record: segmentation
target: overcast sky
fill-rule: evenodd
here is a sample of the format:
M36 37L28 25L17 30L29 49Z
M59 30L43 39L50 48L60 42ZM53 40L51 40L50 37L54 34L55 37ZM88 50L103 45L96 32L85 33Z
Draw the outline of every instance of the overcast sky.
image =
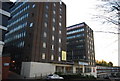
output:
M66 12L67 18L67 27L69 26L83 22L86 22L87 25L93 29L93 31L117 31L114 29L114 25L110 25L106 24L107 25L100 24L102 23L98 20L99 21L95 21L95 19L93 19L93 15L98 14L100 13L97 10L95 5L101 3L96 0L61 0L66 4L67 10L67 14ZM108 62L111 61L112 61L114 65L118 65L118 44L117 39L118 39L117 35L109 33L106 33L94 32L94 38L95 46L95 50L96 60L102 60L102 59ZM14 1L16 0L12 0L10 1Z

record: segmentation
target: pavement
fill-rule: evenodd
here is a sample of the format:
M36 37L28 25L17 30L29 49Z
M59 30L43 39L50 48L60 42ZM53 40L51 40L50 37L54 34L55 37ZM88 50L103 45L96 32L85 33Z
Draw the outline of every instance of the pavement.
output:
M20 74L14 73L16 72L9 71L8 78L9 79L24 79L24 77L19 75Z

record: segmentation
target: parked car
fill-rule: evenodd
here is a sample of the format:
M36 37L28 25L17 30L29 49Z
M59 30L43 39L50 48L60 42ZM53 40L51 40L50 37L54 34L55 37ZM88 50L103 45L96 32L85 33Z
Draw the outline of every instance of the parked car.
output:
M54 74L49 74L47 77L47 79L63 79L65 78L58 76L60 75Z

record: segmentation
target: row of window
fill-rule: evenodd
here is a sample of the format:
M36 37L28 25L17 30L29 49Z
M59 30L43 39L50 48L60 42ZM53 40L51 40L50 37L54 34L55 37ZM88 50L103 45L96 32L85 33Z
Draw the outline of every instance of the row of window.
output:
M19 15L23 12L29 9L30 7L30 5L28 5L25 7L14 15L11 17L14 18ZM33 3L32 8L35 8L36 5L34 4Z
M67 39L71 39L84 36L84 34L78 34L76 35L75 35L67 37Z
M105 70L101 69L103 70L97 70L97 73L102 73L111 72L111 69L103 69Z
M24 43L25 44L23 40L22 42L18 43L17 47L21 47L19 48L24 47Z
M90 37L87 35L88 44L91 40L91 44L93 40L94 41L93 37Z
M93 50L93 46L89 45L88 44L88 49Z
M105 70L109 69L113 69L113 67L103 67L105 66L101 67L102 66L99 67L98 65L97 69L107 69Z
M13 16L11 17L13 18L19 15L23 12L30 8L29 4L28 6L25 7L18 12Z
M80 40L68 41L67 42L68 46L69 45L76 43L84 42L86 40L84 39L80 39Z
M42 54L42 59L45 59L47 57L45 55L47 54L43 53ZM52 54L50 58L52 59L50 60L54 60L54 55ZM59 55L58 60L59 61L61 61L61 57Z
M68 30L67 35L80 32L84 31L84 28L80 28L82 29L72 30L74 31L69 31Z
M13 36L8 37L10 38L5 39L5 43L18 39L22 38L26 36L26 32L25 31L20 33L19 33Z
M85 46L83 45L80 45L76 46L76 48L83 48Z
M82 59L82 57L80 56L72 56L70 57L67 58L74 60L75 59Z
M17 31L27 26L27 21L26 23L20 24L21 25L14 27L11 31L10 29L10 33L9 31L6 35L7 36L12 33Z
M88 55L88 59L93 61L94 60L94 56L90 55L89 57Z
M43 48L47 48L47 45L44 41L43 44ZM55 46L53 45L51 45L51 50L54 50ZM60 47L58 48L59 52L61 52L61 48ZM61 38L60 41L61 43Z
M47 21L46 23L45 21L44 26L47 27L48 25ZM62 23L60 21L59 24L60 28L62 25ZM55 23L56 22L54 17L53 19L53 23ZM54 29L55 29L55 28L54 27Z
M23 48L25 46L25 42L24 41L20 41L18 42L12 43L11 46L18 47L19 48Z
M21 4L13 10L12 11L11 13L13 13L25 4L28 0L26 0L21 3L23 4Z
M8 28L21 21L26 18L28 18L29 14L27 12L26 14L14 21L13 20L13 24L12 22L11 24L7 26Z
M75 41L76 43L79 42L84 42L86 40L84 39L80 39Z
M93 41L89 39L88 41L87 39L87 42L88 44L93 45Z
M95 65L95 63L94 62L90 62L87 64L91 65Z

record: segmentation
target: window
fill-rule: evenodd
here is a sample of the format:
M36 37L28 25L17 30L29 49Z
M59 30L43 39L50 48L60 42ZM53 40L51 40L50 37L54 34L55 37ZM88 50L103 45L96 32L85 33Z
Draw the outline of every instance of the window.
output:
M59 26L61 26L62 25L59 21Z
M45 14L45 17L48 18L48 14Z
M52 40L54 41L54 36L52 36Z
M23 34L24 38L26 36L26 32L24 32Z
M59 61L61 61L61 57L59 55L58 60Z
M61 14L60 17L59 15L60 19L62 18Z
M55 10L54 9L53 14L56 14Z
M62 12L62 9L60 7L60 12Z
M59 30L59 34L61 34L61 30Z
M24 47L24 43L25 44L23 40L22 45L22 47Z
M44 37L47 37L47 33L45 31L44 33Z
M60 5L62 5L62 2L60 0Z
M33 25L33 23L30 23L30 27L34 26Z
M61 39L59 37L59 43L61 43Z
M54 2L53 6L56 7L56 4Z
M44 26L47 27L47 23L45 21Z
M43 48L46 48L46 44L47 43L43 42Z
M53 25L52 30L55 31L55 27Z
M55 22L55 18L53 18L53 22Z
M61 48L59 46L59 52L61 52Z
M36 5L34 4L33 3L32 8L35 8Z
M45 53L42 53L42 59L45 59Z
M48 6L48 5L46 5L46 9L50 8Z
M52 45L52 50L54 50L54 45Z
M51 60L54 60L54 55L51 55Z

